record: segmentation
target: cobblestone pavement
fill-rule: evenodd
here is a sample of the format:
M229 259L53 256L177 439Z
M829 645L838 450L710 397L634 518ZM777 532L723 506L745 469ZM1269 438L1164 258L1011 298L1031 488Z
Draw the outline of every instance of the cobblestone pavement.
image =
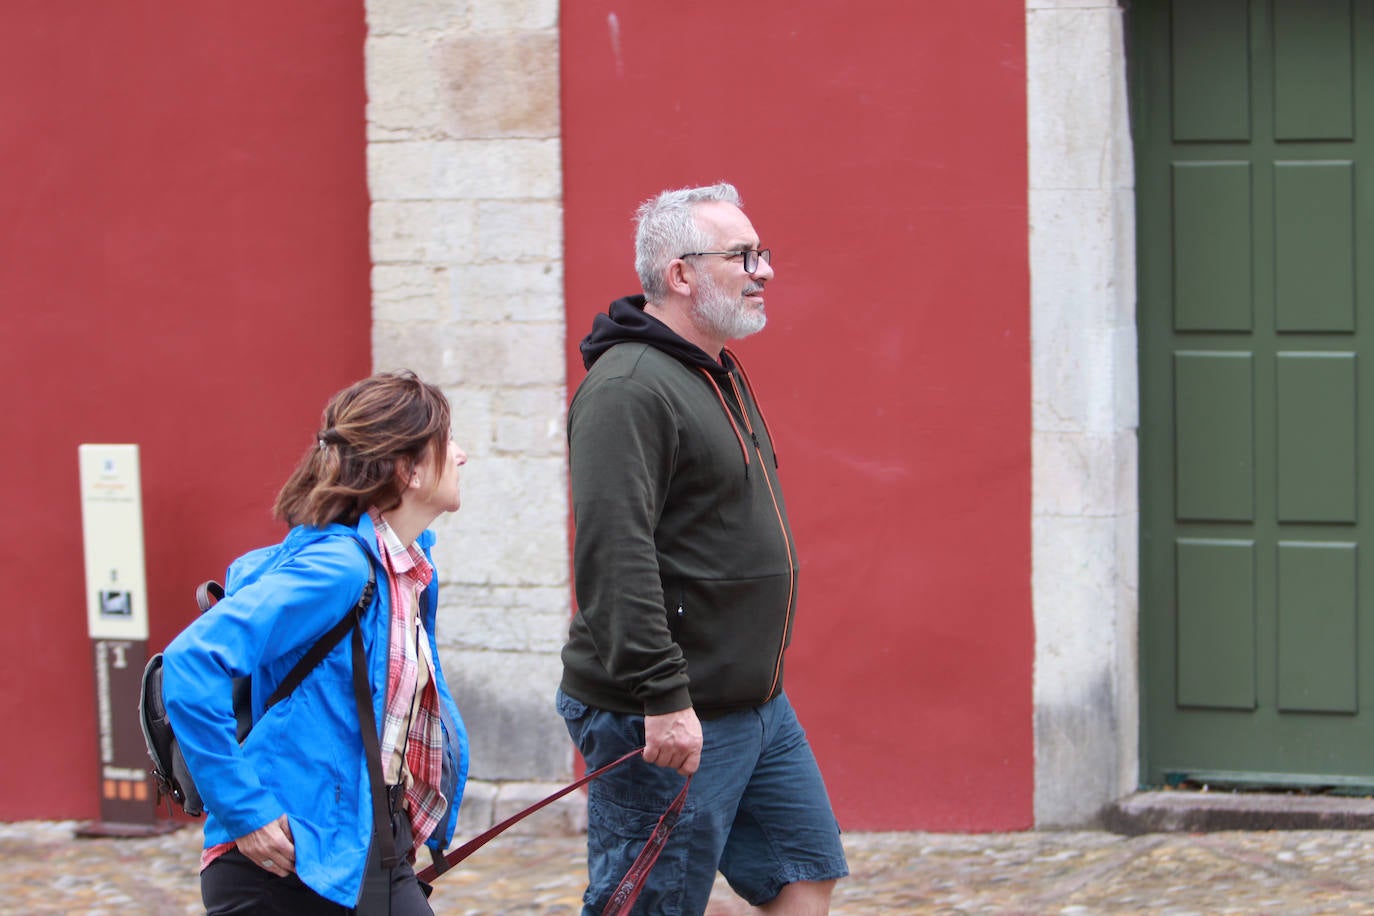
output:
M833 914L1133 914L1374 914L1374 831L1286 831L1147 835L1131 838L1096 832L1057 832L975 835L922 834L853 834L846 836L852 875L837 886ZM76 839L74 822L0 823L0 913L181 914L200 912L196 873L200 834L195 826L149 839ZM499 837L441 880L432 901L439 916L502 914L577 915L583 872L582 838ZM721 883L713 896L707 916L736 916L750 911Z

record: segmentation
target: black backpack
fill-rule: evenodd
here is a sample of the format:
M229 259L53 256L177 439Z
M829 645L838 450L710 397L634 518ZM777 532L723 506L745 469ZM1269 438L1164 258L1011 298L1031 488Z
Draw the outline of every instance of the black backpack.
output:
M159 652L148 661L143 674L139 705L139 717L152 767L150 772L154 780L158 803L166 796L178 804L186 814L197 817L203 814L202 799L184 759L166 711L163 694L163 655ZM369 563L369 579L356 605L301 658L266 701L264 712L289 695L354 627L368 608L375 585L375 573ZM235 678L233 685L233 703L237 726L237 739L242 744L252 726L250 702L251 677ZM218 582L208 581L197 588L197 603L202 613L208 610L226 594ZM359 703L361 714L365 705L367 717L371 718L371 704Z

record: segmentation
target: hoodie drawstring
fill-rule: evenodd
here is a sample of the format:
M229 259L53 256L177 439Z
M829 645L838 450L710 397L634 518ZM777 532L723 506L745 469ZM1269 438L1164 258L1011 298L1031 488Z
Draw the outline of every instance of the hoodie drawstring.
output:
M772 447L775 469L779 466L776 443L771 434L771 430L765 414L752 386L746 370L733 351L725 347L724 352L728 355L743 380L750 399L758 413L763 424L766 436Z
M750 458L748 449L743 436L724 398L723 393L710 371L700 367L696 367L708 379L736 436L745 464L745 478L749 478Z

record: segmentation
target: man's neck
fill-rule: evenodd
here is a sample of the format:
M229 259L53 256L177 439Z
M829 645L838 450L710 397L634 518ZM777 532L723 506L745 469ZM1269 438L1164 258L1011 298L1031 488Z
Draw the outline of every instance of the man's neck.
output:
M670 307L650 302L645 304L645 312L661 322L680 337L699 348L714 360L718 360L726 342L723 338L716 338L703 333L687 312L691 304L681 307Z

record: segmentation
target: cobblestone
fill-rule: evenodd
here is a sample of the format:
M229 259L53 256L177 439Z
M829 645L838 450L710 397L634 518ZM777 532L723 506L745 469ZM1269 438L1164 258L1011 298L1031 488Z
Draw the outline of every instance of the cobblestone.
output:
M1184 916L1219 914L1282 914L1288 916L1374 913L1374 832L1353 830L1145 834L1133 838L1100 832L1040 832L976 835L912 833L858 833L845 836L853 875L838 885L831 912L840 916L863 914L1062 914L1066 916L1145 913ZM161 836L140 839L76 838L76 822L24 822L0 825L0 913L143 914L166 916L201 912L196 871L201 832L195 825ZM491 914L574 916L579 912L584 863L581 837L510 836L498 838L440 880L432 902L438 916L487 916ZM751 911L721 882L713 895L707 916L737 916Z

